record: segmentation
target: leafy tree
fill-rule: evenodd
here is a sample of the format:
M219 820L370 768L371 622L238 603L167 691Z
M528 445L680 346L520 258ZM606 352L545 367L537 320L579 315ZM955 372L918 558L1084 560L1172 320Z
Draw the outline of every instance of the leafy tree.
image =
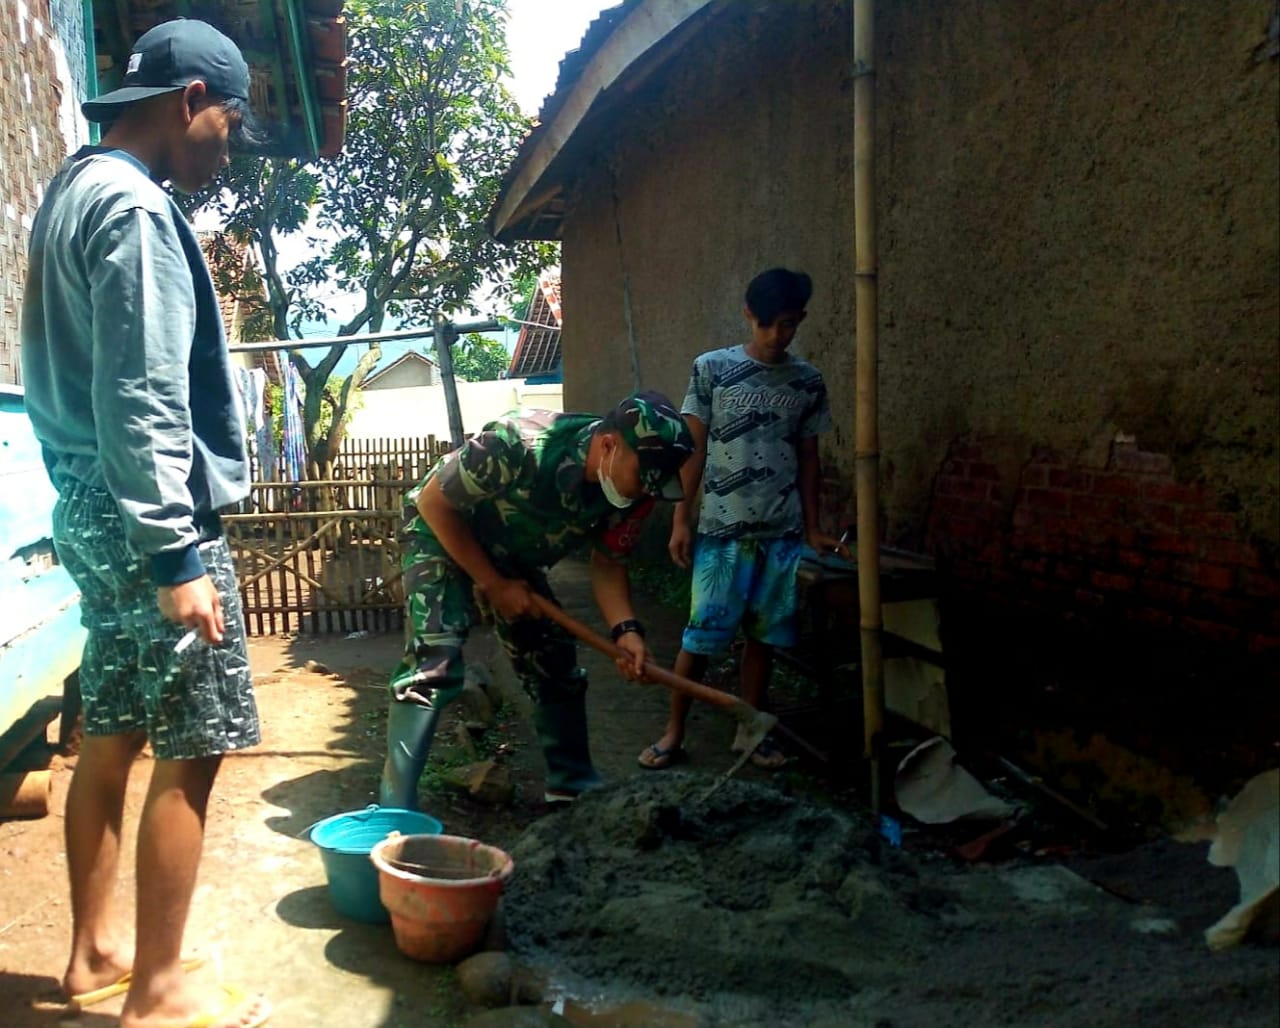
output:
M261 259L272 328L277 339L297 338L303 323L328 315L323 295L336 291L359 298L359 308L338 330L339 337L380 332L390 318L404 327L429 326L435 316L459 312L484 279L516 282L548 264L553 249L545 244L500 245L486 232L485 218L497 196L503 174L529 124L500 80L509 65L504 30L506 0L348 0L349 108L346 144L340 157L313 166L286 159L238 158L218 191L202 199L219 211L229 232L252 243ZM354 392L382 355L375 343L335 389L328 386L347 344L339 344L322 352L291 350L288 357L306 383L304 419L310 476L328 478ZM280 267L279 243L283 236L307 231L312 257L287 271Z
M510 289L511 305L509 312L503 320L518 331L521 327L521 323L529 319L538 286L538 272L534 269L513 276Z
M283 448L284 424L284 391L282 387L273 383L268 383L266 387L266 402L274 440L278 452ZM330 394L328 400L321 410L321 428L323 432L330 432L331 420L336 406L333 401L333 394L340 390L344 380L338 376L333 376L326 385L326 392ZM345 422L349 424L352 417L363 405L363 397L358 394L352 397L343 415ZM345 432L346 423L342 427Z
M453 355L453 364L454 372L457 377L467 381L483 381L501 378L510 365L510 358L501 342L487 338L477 333L470 333L459 342Z

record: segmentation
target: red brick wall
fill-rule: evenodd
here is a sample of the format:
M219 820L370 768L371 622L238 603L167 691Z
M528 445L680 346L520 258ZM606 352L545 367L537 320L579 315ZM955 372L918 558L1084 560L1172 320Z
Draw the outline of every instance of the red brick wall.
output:
M1251 542L1244 524L1205 485L1175 481L1171 459L1125 440L1113 443L1105 467L1080 467L1047 450L1038 451L1012 474L1002 472L998 446L969 441L954 442L935 480L925 546L958 583L993 600L1086 622L1124 621L1233 654L1272 657L1280 653L1280 581L1274 557Z
M27 0L24 9L9 3L0 4L0 111L5 112L0 124L0 383L18 383L20 376L18 338L20 305L26 271L26 252L29 230L45 186L63 160L67 146L57 117L64 90L75 88L72 83L60 81L53 47L60 46L69 61L71 74L83 73L77 63L83 61L79 6L67 2L51 10L50 0Z

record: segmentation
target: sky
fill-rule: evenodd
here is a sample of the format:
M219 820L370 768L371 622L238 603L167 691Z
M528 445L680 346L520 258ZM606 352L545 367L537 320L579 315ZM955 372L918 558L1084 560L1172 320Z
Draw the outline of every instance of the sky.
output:
M619 0L509 0L508 42L511 56L512 80L510 87L523 112L530 117L536 116L544 98L554 90L559 63L565 53L577 47L588 26L600 11L616 5Z

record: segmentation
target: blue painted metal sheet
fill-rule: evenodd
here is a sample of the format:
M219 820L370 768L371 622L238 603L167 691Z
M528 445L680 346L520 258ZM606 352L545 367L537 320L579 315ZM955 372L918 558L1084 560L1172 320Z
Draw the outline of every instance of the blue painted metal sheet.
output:
M78 606L79 592L74 582L63 567L55 566L33 576L24 577L25 562L13 560L0 567L0 654L13 641L37 628L47 619L68 606Z
M54 563L50 534L52 510L57 497L44 469L39 447L24 409L21 391L11 387L0 387L0 734L7 730L40 700L61 693L64 680L78 668L85 635L79 621L79 592L64 568Z
M79 668L85 633L80 624L78 603L74 601L67 607L55 612L49 612L38 628L12 641L0 650L0 734L9 729L39 702L48 696L61 696L65 679Z
M57 496L44 468L40 448L25 412L21 392L8 386L0 391L0 562L8 561L18 549L36 544L49 536L51 512Z

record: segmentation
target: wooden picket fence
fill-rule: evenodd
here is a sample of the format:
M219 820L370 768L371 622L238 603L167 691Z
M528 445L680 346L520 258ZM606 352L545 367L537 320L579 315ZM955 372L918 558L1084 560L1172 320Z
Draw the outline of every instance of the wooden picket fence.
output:
M308 482L261 481L252 483L250 496L239 513L223 515L224 528L236 565L247 629L254 636L299 632L310 634L392 629L402 626L404 596L401 578L399 531L403 518L403 494L425 475L432 463L447 451L447 444L432 437L347 441L328 480Z

